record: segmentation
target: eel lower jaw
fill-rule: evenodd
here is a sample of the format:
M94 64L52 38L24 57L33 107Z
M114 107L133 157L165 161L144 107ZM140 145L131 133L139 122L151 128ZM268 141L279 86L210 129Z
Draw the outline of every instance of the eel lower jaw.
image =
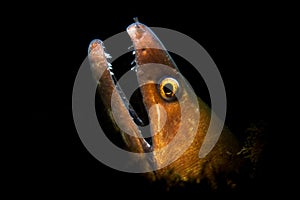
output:
M130 104L128 100L114 76L113 69L111 65L107 59L111 58L109 54L105 52L105 48L103 42L98 39L94 39L90 44L88 51L89 60L93 75L98 84L101 98L104 105L109 112L109 115L112 121L112 123L119 127L120 133L126 147L130 151L139 153L152 152L152 145L148 143L142 134L142 131L139 125L143 125L143 121L138 117L138 115Z

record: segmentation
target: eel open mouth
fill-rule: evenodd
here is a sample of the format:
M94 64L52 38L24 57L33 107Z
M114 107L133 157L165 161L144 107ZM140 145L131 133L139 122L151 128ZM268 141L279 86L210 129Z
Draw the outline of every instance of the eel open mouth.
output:
M185 84L181 76L175 63L162 43L149 27L139 22L135 18L135 22L127 27L127 32L133 44L133 53L135 56L135 67L132 68L135 73L140 88L136 95L141 97L139 103L131 105L128 99L114 76L112 65L108 61L111 57L105 50L103 42L98 39L93 40L89 45L88 54L91 67L96 80L99 82L99 92L104 105L110 114L112 121L120 128L122 138L125 142L125 144L130 151L139 153L152 152L154 148L161 148L170 142L173 137L172 133L179 128L180 113L180 107L175 101L180 94L180 90L185 91L179 87ZM167 113L173 113L179 120L167 120ZM146 115L149 117L141 117L141 114ZM162 134L163 127L166 134ZM156 139L154 143L154 134Z
M143 104L142 95L139 89L135 91L130 100L126 96L124 91L123 91L114 74L112 66L109 62L111 56L105 51L105 47L102 41L97 38L90 43L88 50L88 54L91 67L94 77L99 82L99 90L102 101L108 112L112 122L121 130L121 135L129 151L141 153L152 151L152 137L148 133L143 136L144 131L150 132L148 114ZM135 56L135 61L138 61L137 45L133 44L134 50L132 51ZM132 26L141 28L141 24L137 22L130 26ZM138 63L134 63L137 65L132 70L136 72L138 67Z
M188 82L181 74L167 50L158 38L148 27L136 21L126 28L133 45L136 65L133 69L139 88L130 100L126 96L126 91L121 89L124 85L119 83L115 78L112 66L108 61L112 57L106 52L102 40L96 39L90 43L88 50L88 56L93 76L98 82L98 93L114 127L120 132L121 140L125 144L125 148L135 160L130 160L145 172L155 172L155 177L178 181L178 176L182 181L192 180L197 182L208 179L213 185L217 185L216 177L226 177L225 185L233 183L229 178L234 171L234 175L241 163L237 153L240 149L238 141L228 129L224 127L221 138L219 130L222 124L220 119L211 120L211 116L215 115L203 101L196 95ZM207 157L198 157L203 148ZM148 134L144 127L149 127ZM209 127L213 130L210 134Z

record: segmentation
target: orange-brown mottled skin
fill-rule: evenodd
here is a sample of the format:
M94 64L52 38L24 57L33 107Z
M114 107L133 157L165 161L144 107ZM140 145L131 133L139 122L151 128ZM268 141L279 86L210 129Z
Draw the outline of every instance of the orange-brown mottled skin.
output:
M154 152L153 164L160 168L154 173L150 172L146 174L153 180L178 180L183 182L192 181L198 183L207 179L212 188L218 188L221 183L232 188L236 187L235 178L239 173L239 169L242 162L237 153L240 149L238 142L230 131L225 127L217 143L209 154L203 158L199 158L199 151L207 132L210 120L211 112L207 105L199 98L195 102L191 98L191 89L179 72L175 64L156 36L143 24L136 22L126 29L133 43L136 53L137 75L138 81L142 85L140 89L142 94L144 106L148 112L152 134L152 148ZM184 110L181 110L179 100L167 101L161 96L157 86L157 82L166 75L174 78L180 83L180 92L177 97L185 104ZM108 108L109 106L109 98L111 94L110 90L115 87L108 72L100 81L100 91L102 95L102 101L106 102ZM163 166L183 148L187 139L193 131L191 127L195 127L195 123L198 123L196 127L196 135L193 141L186 151L175 161L165 167L161 168ZM128 149L137 152L143 152L144 141L128 137L122 135L125 140L132 140L126 142ZM181 125L185 132L177 141L173 148L168 151L159 152L158 150L162 149L172 141ZM123 123L129 126L134 126L131 119L128 114L128 121ZM168 69L156 67L154 63L169 67ZM161 118L164 114L162 110L167 114L165 124ZM125 112L122 107L119 112ZM182 121L181 117L182 115L186 116ZM198 110L196 109L200 109L200 116ZM119 101L121 107L122 102ZM219 182L222 178L222 183Z
M211 112L207 105L198 97L198 103L200 110L200 118L197 133L191 146L177 160L166 167L156 171L156 179L178 179L182 181L191 181L200 182L203 178L207 179L213 188L219 187L216 175L223 176L229 187L235 187L235 183L230 174L238 174L239 167L241 161L237 154L240 149L239 144L230 131L225 127L218 142L210 153L204 158L199 158L199 151L207 131L209 125ZM189 88L177 73L177 68L167 54L168 52L152 48L142 48L144 50L136 51L136 58L137 62L140 66L137 70L137 76L141 83L147 82L141 89L144 105L148 111L153 105L158 104L163 107L167 114L167 120L162 129L158 132L153 133L153 149L156 150L165 147L173 138L180 126L184 126L185 136L189 135L189 128L191 125L185 119L181 122L181 114L180 105L177 100L169 102L163 99L159 93L158 88L156 84L151 84L151 79L159 79L166 74L173 76L180 82L181 86L182 93L188 92ZM173 149L163 154L156 154L154 159L157 165L163 164L176 150L176 148L181 148L186 139L182 137L177 143ZM174 73L166 72L162 69L156 72L154 71L156 68L151 67L151 64L143 65L147 63L159 63L170 67ZM187 117L190 113L191 119L195 118L194 113L195 106L193 102L185 104L184 111ZM155 126L158 122L157 117L157 113L149 113L150 123L152 130L156 130ZM152 77L147 77L150 73ZM187 97L186 101L190 101Z

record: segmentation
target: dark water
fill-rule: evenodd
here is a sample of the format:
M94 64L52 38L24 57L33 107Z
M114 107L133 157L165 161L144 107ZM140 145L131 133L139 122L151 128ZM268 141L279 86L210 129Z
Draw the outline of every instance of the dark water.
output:
M29 146L28 157L24 159L25 167L19 174L25 186L28 180L32 180L32 186L46 194L55 194L59 192L75 194L83 191L87 194L91 193L96 194L100 198L105 194L127 196L131 196L137 191L143 195L155 198L158 192L167 193L160 185L148 182L138 175L120 172L110 168L97 161L86 149L80 140L75 128L72 115L72 90L77 71L87 55L87 49L90 41L96 38L105 39L126 29L136 15L126 14L116 14L102 19L101 15L83 20L79 17L67 17L57 21L47 23L31 36L35 52L31 55L37 58L36 64L29 70L31 75L28 81L30 91L28 95L34 97L29 101L30 122L35 125L33 129L34 137ZM186 14L144 14L136 11L141 22L149 26L162 27L177 30L191 37L204 47L216 64L221 74L225 85L227 98L227 111L226 124L239 139L245 140L250 128L255 127L262 131L263 136L261 140L265 144L263 156L260 160L255 179L242 189L244 193L257 196L261 193L267 193L285 188L284 182L278 181L285 176L285 172L278 173L282 164L276 165L275 162L280 151L274 144L278 137L271 128L274 117L274 79L269 61L273 57L267 53L273 41L269 38L273 21L269 21L262 12L258 11L256 17L251 17L251 12L244 13L237 11L232 17L224 15L214 18L209 15L198 16L195 12L183 12ZM199 75L190 68L182 68L178 65L183 74L190 82L196 91L209 104L209 94L205 84ZM200 191L194 184L187 187L171 190L172 193L197 194L208 191L204 185ZM117 64L128 61L128 68L132 58L125 58ZM188 65L181 57L175 57L178 62ZM44 51L40 48L41 44L52 47ZM50 39L45 41L34 39L42 37ZM116 73L122 75L122 71L118 72L116 66ZM62 29L55 25L60 24Z

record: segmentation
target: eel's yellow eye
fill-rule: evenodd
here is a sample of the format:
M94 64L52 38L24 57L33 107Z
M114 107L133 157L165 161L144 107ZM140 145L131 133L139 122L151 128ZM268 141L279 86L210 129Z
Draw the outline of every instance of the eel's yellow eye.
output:
M177 94L179 89L179 85L178 81L173 78L169 77L162 79L161 83L160 81L159 89L160 95L161 95L163 99L170 101L174 99L175 99L176 95Z

